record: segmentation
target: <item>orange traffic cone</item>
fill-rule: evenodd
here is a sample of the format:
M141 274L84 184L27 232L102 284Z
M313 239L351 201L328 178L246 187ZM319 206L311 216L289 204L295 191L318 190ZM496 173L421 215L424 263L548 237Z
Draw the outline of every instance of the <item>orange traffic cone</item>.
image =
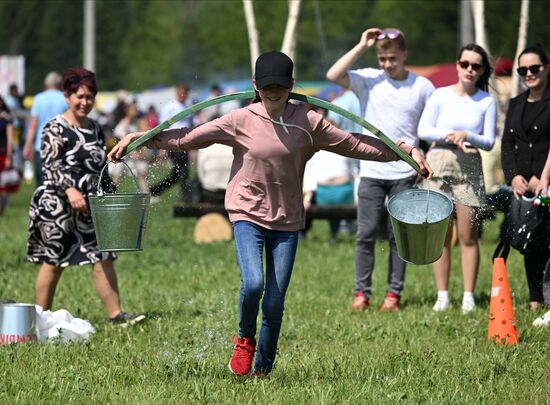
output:
M493 262L492 286L491 293L490 310L488 326L488 339L503 344L511 345L520 343L519 342L509 285L504 257L496 257Z

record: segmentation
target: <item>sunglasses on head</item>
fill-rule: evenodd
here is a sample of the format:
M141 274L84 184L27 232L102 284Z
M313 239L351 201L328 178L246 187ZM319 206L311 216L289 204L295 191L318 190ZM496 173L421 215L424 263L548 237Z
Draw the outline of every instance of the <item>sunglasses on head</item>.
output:
M465 70L469 68L471 65L471 67L473 71L477 71L481 69L482 67L482 65L478 63L471 63L467 61L459 61L458 63L461 68Z
M392 40L398 38L399 36L403 36L402 32L398 30L392 30L390 31L384 31L377 36L376 39L378 40L387 39L385 38L392 39Z
M85 75L83 76L77 75L73 76L72 76L67 79L67 83L70 85L76 84L82 82L80 81L89 80L95 83L95 75Z
M517 72L520 76L524 76L528 74L527 73L528 71L532 73L532 74L536 74L540 72L540 71L543 66L542 64L537 64L526 67L519 67L517 68Z

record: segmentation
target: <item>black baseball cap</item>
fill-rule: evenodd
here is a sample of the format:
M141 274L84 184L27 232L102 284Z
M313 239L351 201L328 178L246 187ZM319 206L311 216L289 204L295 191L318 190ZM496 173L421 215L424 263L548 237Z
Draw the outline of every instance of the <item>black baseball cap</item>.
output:
M256 61L255 68L255 77L257 90L272 84L276 84L289 89L293 87L293 62L287 55L281 52L272 51L261 54Z

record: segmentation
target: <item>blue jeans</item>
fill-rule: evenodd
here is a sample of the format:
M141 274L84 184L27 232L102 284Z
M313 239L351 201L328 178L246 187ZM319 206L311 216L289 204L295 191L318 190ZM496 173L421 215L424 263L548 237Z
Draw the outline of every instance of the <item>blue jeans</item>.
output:
M257 351L254 368L257 371L270 372L274 362L284 309L285 294L289 284L295 259L298 241L298 232L281 231L269 230L247 221L235 221L233 226L237 258L241 273L241 286L238 306L239 312L239 337L255 338L257 328L256 323L260 301L264 292L263 253L264 247L266 254L265 293L262 303L262 323L257 344Z
M413 186L415 177L395 180L387 180L361 177L358 189L357 235L356 246L355 292L361 292L367 297L371 296L372 284L372 278L375 262L375 244L379 226L382 222L382 216L386 214L386 197L390 198L394 195ZM388 287L387 292L391 292L400 296L404 285L406 264L398 255L396 243L390 221L387 221L390 252L388 259Z

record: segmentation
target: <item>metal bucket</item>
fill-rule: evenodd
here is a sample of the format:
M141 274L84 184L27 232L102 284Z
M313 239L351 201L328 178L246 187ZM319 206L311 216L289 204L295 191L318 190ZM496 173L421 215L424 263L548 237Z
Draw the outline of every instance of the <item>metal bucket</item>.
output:
M424 189L409 189L394 195L388 202L387 208L390 215L391 223L399 255L404 261L419 265L433 263L441 257L447 231L450 216L453 210L453 204L450 198L440 192Z
M120 193L104 194L101 188L101 179L107 164L102 170L100 175L98 189L98 194L89 198L90 206L99 250L104 251L137 251L142 250L142 238L146 226L149 203L150 203L150 194L142 193ZM137 188L139 189L137 181L130 168L126 165L133 177Z
M8 304L0 304L0 345L5 345L15 343L23 343L35 341L37 339L36 330L36 312L35 305L31 304L13 303Z

